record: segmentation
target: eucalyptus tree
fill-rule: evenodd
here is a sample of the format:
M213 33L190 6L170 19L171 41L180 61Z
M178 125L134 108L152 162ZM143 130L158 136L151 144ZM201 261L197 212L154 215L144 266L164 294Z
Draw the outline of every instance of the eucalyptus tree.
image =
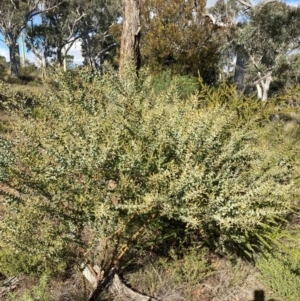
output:
M54 55L54 44L49 37L53 34L53 29L45 24L45 18L42 17L42 22L33 26L28 26L26 30L26 37L25 41L27 49L33 52L33 53L40 62L40 64L43 70L44 75L45 75L44 71L48 64L48 59Z
M32 31L31 35L27 35L27 42L35 54L38 55L37 52L41 52L44 53L44 57L49 55L54 57L55 62L58 66L62 66L65 58L68 52L74 44L80 37L79 25L85 17L86 15L83 1L77 0L68 0L66 1L62 1L60 5L50 11L45 12L42 16L41 31L39 31L39 25L36 27L37 31L35 31L35 27ZM56 3L61 0L55 0ZM42 44L38 42L42 40Z
M248 14L243 5L235 0L230 0L226 1L222 0L217 0L214 6L209 9L209 13L214 23L218 24L222 28L220 36L222 40L221 46L219 50L220 56L219 66L224 72L228 80L233 79L233 81L239 91L243 90L244 84L244 78L246 57L245 52L236 42L236 39L239 33L245 24Z
M58 0L54 2L50 1L45 2L41 0L20 0L22 1L13 0L9 1L5 0L1 0L0 3L1 7L0 12L0 32L3 36L5 42L9 49L10 60L11 70L11 75L17 77L19 76L17 58L16 54L17 52L17 41L22 31L27 25L27 24L33 17L42 13L43 12L48 12L55 8L59 7L62 2L61 0Z
M284 66L288 67L288 61L290 54L300 47L300 9L286 5L285 3L274 1L265 1L255 6L253 6L245 1L239 0L249 11L249 20L247 24L240 33L236 40L237 44L244 50L247 55L250 66L251 78L251 85L256 87L258 98L264 101L268 100L268 93L270 86L274 79L282 74Z
M100 1L90 1L89 5L85 6L86 16L80 24L80 29L82 53L84 60L84 64L88 66L92 69L101 69L105 59L112 61L113 57L116 53L116 49L119 44L114 37L111 29L119 22L122 12L121 0L113 1L102 0Z

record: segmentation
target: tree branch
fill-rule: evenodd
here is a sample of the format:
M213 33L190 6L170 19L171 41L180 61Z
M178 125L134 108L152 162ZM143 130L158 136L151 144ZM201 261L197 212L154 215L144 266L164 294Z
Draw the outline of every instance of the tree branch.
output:
M31 10L30 11L25 17L26 20L29 20L35 16L40 14L43 13L50 11L60 6L63 2L64 1L62 1L55 5L45 9L39 10L35 12L34 12L38 7L39 1L38 1L34 8Z
M81 37L79 36L75 37L74 38L74 39L66 43L64 46L68 45L68 47L66 47L66 54L65 54L66 56L68 52L76 41Z
M204 17L208 17L214 25L215 23L216 25L216 18L211 14L207 12L206 11L203 15Z
M239 2L243 5L247 7L248 8L253 9L257 7L261 7L260 8L264 6L269 3L276 2L278 1L276 0L265 0L265 1L260 3L255 6L254 6L251 4L243 0L236 0Z
M253 8L252 4L248 3L243 0L238 0L238 2L239 2L243 5L247 7L252 9Z
M254 58L251 54L249 50L248 52L248 49L244 46L245 51L246 51L249 56L252 63L257 70L257 71L261 73L262 72L260 68L259 68L257 63L256 62Z
M258 4L259 6L263 6L269 3L276 2L278 1L276 0L266 0L263 2Z
M27 31L25 31L25 32L27 39L27 44L28 42L31 48L30 50L35 54L38 59L42 61L42 55L41 55L33 44L30 38L27 33Z
M72 35L73 37L75 27L78 22L84 17L86 16L86 13L83 14L74 21L72 28L70 31L70 34L68 38L67 39L67 40L71 39Z
M113 43L111 44L104 49L103 49L95 56L95 60L96 60L104 53L112 48L117 45L117 43Z
M272 75L272 70L270 70L267 74L262 77L261 77L259 72L259 76L260 78L252 84L254 85L252 86L256 86L256 85L261 83L263 80L267 78L271 75Z
M17 9L16 4L12 1L14 0L11 0L12 6L13 4L15 11Z

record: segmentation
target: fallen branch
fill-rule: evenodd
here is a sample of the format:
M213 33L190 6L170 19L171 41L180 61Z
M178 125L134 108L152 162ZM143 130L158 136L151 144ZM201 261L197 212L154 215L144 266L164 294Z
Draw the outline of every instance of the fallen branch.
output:
M19 283L19 278L15 276L16 277L11 277L4 280L1 287L0 288L0 297L5 295L10 292L16 288L18 281Z

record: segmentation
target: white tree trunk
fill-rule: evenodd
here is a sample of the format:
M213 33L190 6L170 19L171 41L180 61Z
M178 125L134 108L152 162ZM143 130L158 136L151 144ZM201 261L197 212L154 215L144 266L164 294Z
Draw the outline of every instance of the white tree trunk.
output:
M262 89L260 85L261 84L256 84L257 92L257 97L258 99L262 99Z
M268 93L270 86L270 85L272 81L272 72L269 72L268 74L263 77L256 83L257 93L258 99L260 99L263 101L267 101L268 99ZM260 74L259 75L261 78Z

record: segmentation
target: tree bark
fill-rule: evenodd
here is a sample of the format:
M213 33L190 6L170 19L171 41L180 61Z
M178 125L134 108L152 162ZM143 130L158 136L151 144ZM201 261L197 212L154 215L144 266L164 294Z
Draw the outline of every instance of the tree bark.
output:
M63 58L62 51L62 47L58 46L60 47L57 47L56 54L56 60L57 64L61 69L63 66Z
M123 27L121 39L120 62L119 68L121 73L123 72L126 61L132 57L137 73L141 65L140 46L140 34L141 28L140 17L141 13L140 8L140 0L122 0L123 16Z
M19 78L19 74L17 58L17 42L12 40L12 41L7 42L8 48L9 46L10 64L11 76L18 78Z
M238 49L237 53L236 66L235 65L234 81L235 85L238 92L242 92L244 89L244 71L245 71L244 67L245 63L245 55L242 49Z
M113 280L111 284L108 288L110 292L111 293L115 296L120 297L125 300L138 301L158 301L158 300L152 297L145 295L133 290L124 284L116 273L113 278Z
M261 84L256 84L257 92L257 97L258 99L262 99L262 89L260 85Z

